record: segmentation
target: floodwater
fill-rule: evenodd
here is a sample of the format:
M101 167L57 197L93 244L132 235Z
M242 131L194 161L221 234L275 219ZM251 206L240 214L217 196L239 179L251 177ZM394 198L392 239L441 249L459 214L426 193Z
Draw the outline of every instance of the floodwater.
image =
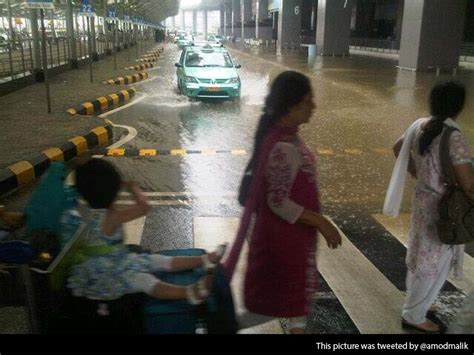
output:
M310 76L318 108L310 122L301 129L301 136L318 157L318 168L324 205L334 207L340 206L362 208L372 213L380 212L394 161L391 150L393 144L415 118L429 116L428 98L431 87L438 81L455 78L467 85L468 92L474 92L474 71L460 70L455 77L450 74L418 73L398 70L394 60L362 56L353 56L344 58L318 57L315 63L309 64L300 52L286 52L277 63L270 60L273 56L266 49L250 51L230 50L241 65L242 95L240 101L193 101L178 94L174 62L179 58L179 51L171 44L158 68L150 72L158 78L137 86L140 93L145 93L149 96L138 104L113 116L114 123L129 125L138 130L138 136L127 147L143 149L246 150L248 155L217 154L211 157L197 154L180 158L169 156L116 160L124 170L140 181L145 189L152 191L184 191L204 195L231 196L236 194L241 175L253 146L253 136L270 82L283 70L298 70ZM470 140L474 139L474 103L468 102L459 120ZM408 211L410 201L408 189L402 210Z

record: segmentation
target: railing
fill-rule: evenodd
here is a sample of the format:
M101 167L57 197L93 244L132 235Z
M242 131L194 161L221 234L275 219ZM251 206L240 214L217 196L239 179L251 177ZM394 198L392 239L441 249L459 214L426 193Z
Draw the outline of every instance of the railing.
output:
M400 43L399 41L384 39L359 38L358 38L350 38L350 46L354 49L377 52L396 54L398 54L400 47Z
M470 62L474 62L474 42L465 42L461 48L461 54L460 59L461 61Z
M39 63L34 64L34 51L32 38L22 39L11 41L0 40L0 83L28 76L32 74L35 68L39 69L43 68L42 61L42 41L39 42ZM48 37L46 41L46 45L47 65L49 69L56 68L68 64L72 57L69 38L63 37ZM89 58L89 40L87 34L76 34L75 40L76 50L78 60ZM104 38L99 36L96 40L96 52L100 55L105 54L107 50L107 44ZM118 37L118 45L123 48L126 43L134 40L131 36L129 40L120 35ZM112 36L108 44L111 51L113 48L113 38Z
M386 53L399 54L400 44L399 42L395 41L379 39L359 38L351 38L350 43L351 49L355 49L367 51L379 52ZM474 42L464 42L461 48L460 55L460 61L474 62Z

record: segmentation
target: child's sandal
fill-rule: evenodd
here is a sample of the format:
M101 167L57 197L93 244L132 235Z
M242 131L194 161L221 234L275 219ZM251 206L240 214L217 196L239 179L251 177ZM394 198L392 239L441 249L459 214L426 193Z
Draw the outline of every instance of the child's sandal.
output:
M188 302L193 305L199 305L205 302L205 301L209 295L209 290L206 288L204 278L202 278L196 283L187 287L186 289L187 297Z
M218 259L217 263L214 263L209 260L209 258L208 254L204 254L202 255L203 265L205 269L206 269L208 273L212 273L214 270L216 266L222 258L225 253L227 246L227 244L222 244L217 247L215 253Z

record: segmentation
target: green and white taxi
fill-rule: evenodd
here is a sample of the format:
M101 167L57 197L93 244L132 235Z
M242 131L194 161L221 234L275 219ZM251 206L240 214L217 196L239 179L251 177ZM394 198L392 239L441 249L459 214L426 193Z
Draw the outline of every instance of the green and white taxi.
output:
M177 67L177 75L178 87L181 93L189 97L196 98L239 98L241 91L241 81L236 69L242 67L235 63L226 49L222 48L216 48L208 45L203 47L187 47L182 52L179 62L174 65Z
M188 35L180 35L177 40L176 42L179 48L182 49L186 48L188 46L193 46L194 44L194 38L192 35L186 34Z

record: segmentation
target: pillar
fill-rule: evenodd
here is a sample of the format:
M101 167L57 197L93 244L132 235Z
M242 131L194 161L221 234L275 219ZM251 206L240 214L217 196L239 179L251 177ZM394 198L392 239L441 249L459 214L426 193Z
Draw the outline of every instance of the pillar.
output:
M185 19L185 12L183 9L181 12L181 21L182 31L185 31L186 30Z
M99 61L99 55L97 51L96 32L96 17L94 16L95 17L90 17L91 36L92 42L92 57L94 61Z
M319 0L318 5L317 24L316 43L319 53L323 55L349 55L350 30L350 25L352 9L352 0Z
M44 74L42 69L42 65L40 51L41 46L40 41L40 36L38 22L38 10L34 9L30 9L31 19L31 25L33 48L32 46L33 54L33 65L34 69L33 69L35 80L40 82L44 81Z
M204 32L204 36L207 40L208 30L208 14L207 10L203 10L203 20Z
M15 34L12 19L13 15L12 14L11 4L10 0L6 0L7 12L9 28L9 40L12 41L12 45L14 46L13 42L15 41Z
M256 0L256 5L255 3L256 8L256 12L255 27L255 37L258 41L259 37L259 30L260 12L260 0Z
M173 32L176 28L176 24L175 17L171 17L171 27L173 30Z
M241 6L240 1L242 0L232 0L232 36L236 37L237 34L236 31L235 27L241 22Z
M245 2L244 0L240 0L240 5L241 23L241 43L244 44L245 36L244 28L245 20Z
M466 6L466 0L452 0L448 1L440 0L405 0L405 4L402 29L401 44L399 63L400 67L418 70L427 70L437 68L444 70L450 70L458 67L461 45L462 45Z
M197 10L193 10L193 19L192 30L193 34L196 33L197 33Z
M395 35L395 39L397 43L400 43L402 31L403 18L404 8L404 0L399 0L397 12L397 16L396 23L394 31Z
M73 9L72 0L67 0L66 17L66 23L67 33L70 50L70 55L69 62L72 69L78 69L78 65L77 50L74 30L74 26Z
M257 0L258 7L256 10L258 17L260 23L261 23L268 19L268 9L269 3L268 5L268 0Z
M281 0L281 3L279 11L278 24L278 31L277 54L281 54L281 51L285 44L291 45L291 43L299 44L301 33L301 16L302 0Z

